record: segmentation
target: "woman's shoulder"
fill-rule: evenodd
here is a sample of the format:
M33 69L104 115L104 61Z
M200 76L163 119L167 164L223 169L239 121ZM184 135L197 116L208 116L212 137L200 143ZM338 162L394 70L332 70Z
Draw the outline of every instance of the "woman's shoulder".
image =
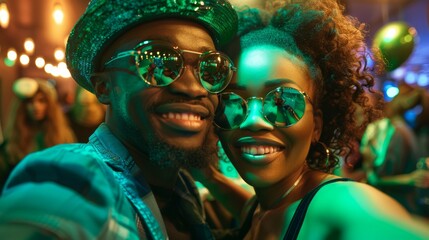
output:
M306 217L306 221L317 225L326 232L332 231L332 229L341 229L342 235L355 234L357 239L361 239L367 237L382 236L388 239L424 239L419 237L429 233L425 228L413 220L411 216L402 205L389 196L375 188L365 183L350 181L340 181L331 184L325 185L315 196L309 207ZM369 233L367 229L373 229Z
M336 177L331 178L326 180L320 184L323 185L315 196L314 201L315 203L324 204L334 204L339 207L341 206L348 207L353 207L362 206L363 203L367 203L365 207L369 207L375 204L381 202L381 201L388 202L392 200L389 196L370 185L365 183L345 179Z
M371 219L384 218L393 215L397 218L400 216L409 217L409 215L403 207L391 197L371 186L367 184L351 180L347 181L339 180L342 179L335 176L328 176L319 186L320 188L314 196L309 205L307 215L312 218L322 219L329 222L335 219L335 222L344 222L354 223L356 219L367 219L369 222Z

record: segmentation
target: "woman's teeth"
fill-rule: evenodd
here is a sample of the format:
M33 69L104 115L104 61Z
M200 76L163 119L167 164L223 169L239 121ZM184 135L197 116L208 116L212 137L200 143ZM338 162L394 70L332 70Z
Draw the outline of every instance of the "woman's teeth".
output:
M242 153L250 154L255 155L260 155L269 154L277 152L279 152L281 148L280 147L268 146L264 146L257 145L253 146L242 146L241 149Z

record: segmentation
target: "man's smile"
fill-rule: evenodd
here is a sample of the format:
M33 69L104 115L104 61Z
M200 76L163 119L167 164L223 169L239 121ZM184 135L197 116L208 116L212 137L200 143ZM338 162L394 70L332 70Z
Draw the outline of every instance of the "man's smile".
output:
M210 115L210 111L205 106L193 104L185 103L169 103L158 106L155 110L161 117L162 122L169 127L175 130L190 132L201 132L204 128L204 124L206 120Z

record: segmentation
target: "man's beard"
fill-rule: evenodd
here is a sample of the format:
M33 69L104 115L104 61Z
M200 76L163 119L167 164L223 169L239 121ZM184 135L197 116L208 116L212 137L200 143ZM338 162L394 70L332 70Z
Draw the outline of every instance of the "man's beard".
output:
M163 137L155 136L153 137L148 146L149 160L153 164L165 169L168 168L183 168L187 169L194 168L206 168L209 164L214 162L218 160L217 149L215 137L209 135L214 133L208 133L203 142L202 146L197 148L189 149L181 148L183 147L172 146L161 139Z

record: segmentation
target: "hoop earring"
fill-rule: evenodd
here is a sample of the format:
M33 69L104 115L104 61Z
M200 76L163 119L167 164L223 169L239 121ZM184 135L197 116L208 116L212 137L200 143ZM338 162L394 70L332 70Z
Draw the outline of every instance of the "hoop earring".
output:
M328 165L330 157L330 151L328 147L322 142L320 141L315 142L319 144L324 148L326 157L325 160L325 164Z
M330 156L331 156L331 152L324 142L318 141L312 143L312 148L310 151L311 153L308 160L310 160L312 157L314 160L315 161L311 164L309 165L313 165L315 167L317 166L318 168L323 167L329 166ZM326 156L321 156L324 155Z

